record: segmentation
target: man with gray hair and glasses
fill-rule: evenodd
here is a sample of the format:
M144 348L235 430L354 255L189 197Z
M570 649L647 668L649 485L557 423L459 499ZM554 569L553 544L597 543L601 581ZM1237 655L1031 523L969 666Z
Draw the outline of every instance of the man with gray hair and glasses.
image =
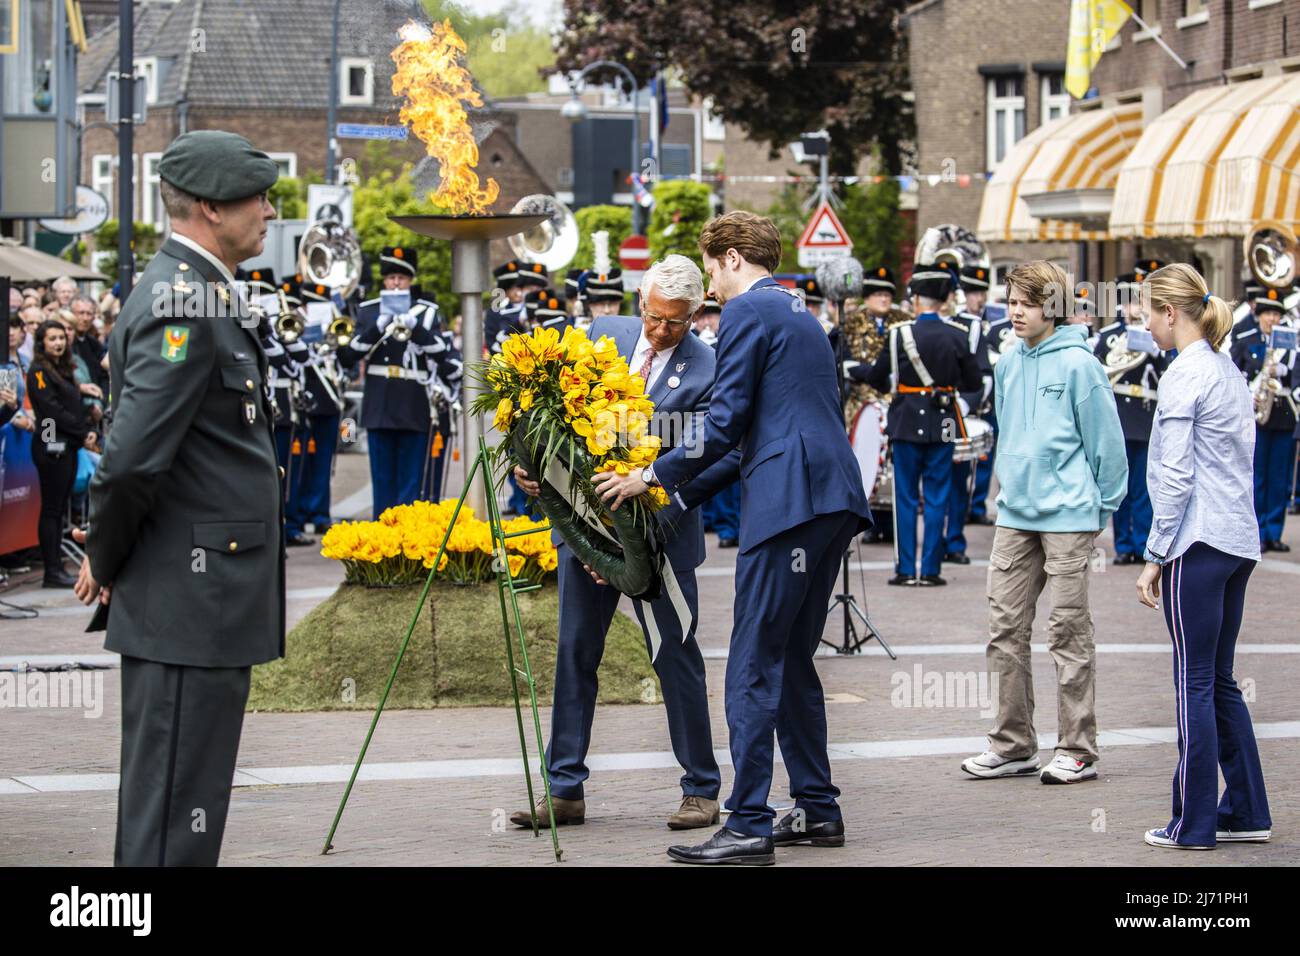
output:
M695 571L705 557L704 535L698 510L684 511L675 503L657 513L665 535L665 550L676 585L675 593L667 580L658 599L633 602L649 654L661 683L673 752L683 769L681 806L666 820L670 829L692 829L718 823L720 776L712 746L703 659L695 635L698 618L698 595ZM645 272L641 286L641 317L603 316L595 318L587 334L594 341L604 336L612 338L633 372L640 374L655 408L651 429L662 438L664 451L683 441L684 426L707 412L715 374L715 352L688 331L705 295L699 266L683 255L669 255ZM585 818L584 785L589 773L585 764L597 696L597 671L621 593L588 570L554 532L558 552L559 626L551 733L547 760L556 824L582 824ZM535 496L540 488L523 468L515 468L514 475L523 491ZM520 811L510 818L517 826L532 827L529 811ZM541 826L552 825L543 799L536 811ZM719 473L738 470L738 458L720 463Z

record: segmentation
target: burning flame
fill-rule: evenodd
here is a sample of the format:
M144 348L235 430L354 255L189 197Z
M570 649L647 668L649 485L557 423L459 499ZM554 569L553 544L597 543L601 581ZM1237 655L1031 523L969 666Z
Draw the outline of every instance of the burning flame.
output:
M482 100L462 62L467 48L448 20L429 29L411 20L398 31L402 41L390 54L397 68L392 80L393 95L406 97L398 118L425 144L427 154L440 162L442 182L429 200L457 215L484 213L498 197L499 184L489 177L483 186L475 170L479 158L478 147L469 123L466 106L482 106Z

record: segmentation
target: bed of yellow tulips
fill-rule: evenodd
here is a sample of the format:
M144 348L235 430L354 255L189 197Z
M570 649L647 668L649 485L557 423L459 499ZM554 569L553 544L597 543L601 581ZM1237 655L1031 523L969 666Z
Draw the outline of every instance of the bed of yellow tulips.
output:
M343 562L346 582L371 586L398 586L423 582L432 566L455 511L456 499L446 499L440 502L419 501L385 510L376 521L344 522L332 525L322 538L322 556ZM461 584L488 582L495 576L492 536L488 522L477 518L469 506L461 507L438 568L438 578ZM546 531L506 538L507 556L511 577L539 584L557 569L557 554ZM506 534L546 526L525 516L502 522Z

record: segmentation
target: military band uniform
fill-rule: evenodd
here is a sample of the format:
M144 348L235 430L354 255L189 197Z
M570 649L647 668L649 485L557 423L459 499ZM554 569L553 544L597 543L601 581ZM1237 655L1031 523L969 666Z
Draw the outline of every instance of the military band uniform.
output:
M963 427L958 420L957 392L974 392L983 386L979 368L969 346L969 332L932 312L923 312L913 321L893 327L886 347L871 366L852 366L850 376L883 392L894 391L885 426L893 454L896 557L894 584L939 584L945 520L952 491L952 441ZM934 284L934 289L918 288L918 293L928 298L943 299L938 287L948 279L926 278L936 274L919 265L912 282ZM924 489L924 537L919 580L916 563L916 528L922 485ZM915 359L907 341L914 341Z
M366 429L371 473L374 518L395 505L411 503L419 498L426 454L430 453L431 404L428 389L431 377L445 367L448 373L459 366L459 356L450 355L437 305L426 300L413 300L410 315L410 338L402 343L392 333L404 317L381 316L378 297L360 304L355 334L348 346L337 353L340 365L347 370L365 360L361 425Z
M122 759L114 860L120 866L216 865L224 832L251 667L283 656L285 625L282 513L269 403L263 388L269 368L252 323L234 310L204 308L209 290L227 303L238 297L226 267L194 241L175 233L163 243L125 303L109 344L114 425L90 487L90 522L86 550L95 581L112 586L105 647L122 655ZM264 192L277 178L277 165L242 138L215 130L185 133L170 145L159 163L163 180L205 199L234 200ZM157 285L185 288L183 309L153 293Z
M988 499L997 451L998 425L995 405L991 393L982 416L992 430L993 446L985 457L976 462L972 499L967 523L993 524L988 512ZM993 376L997 359L1006 351L1015 346L1019 340L1016 336L1009 316L1005 314L987 321L984 333L984 341L979 363L982 374Z
M1145 355L1141 362L1119 376L1110 376L1124 438L1128 470L1127 494L1112 517L1117 564L1139 564L1150 531L1152 511L1146 480L1148 449L1156 408L1158 383L1168 364L1168 358L1163 354ZM1106 358L1113 353L1123 355L1127 324L1121 319L1100 329L1094 353L1104 366L1111 368Z
M1290 551L1282 539L1294 464L1294 434L1297 428L1297 405L1294 390L1300 383L1296 350L1287 350L1277 362L1279 390L1267 422L1257 423L1254 456L1255 506L1262 548L1267 551ZM1236 334L1231 349L1232 359L1252 387L1266 363L1270 350L1256 319Z
M964 529L973 501L973 463L969 461L954 461L952 465L952 485L945 524L943 546L943 561L966 564L969 560L966 556L967 545ZM989 400L992 390L992 372L983 357L986 347L982 316L962 310L950 321L964 331L972 355L980 372L981 384L979 388L958 393L965 409L963 413L978 417Z

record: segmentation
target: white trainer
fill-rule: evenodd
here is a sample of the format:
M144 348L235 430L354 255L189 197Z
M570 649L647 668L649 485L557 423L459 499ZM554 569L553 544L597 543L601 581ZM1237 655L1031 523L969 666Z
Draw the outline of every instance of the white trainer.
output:
M1271 830L1238 831L1218 830L1215 835L1218 842L1240 842L1263 843L1268 842L1271 838Z
M1022 759L1012 759L1001 756L991 751L987 751L962 762L961 769L974 776L982 778L993 778L1007 776L1021 776L1033 774L1039 769L1040 764L1036 755Z
M1067 754L1057 754L1051 763L1043 769L1039 779L1045 784L1069 784L1097 778L1097 772L1093 764L1085 763Z
M1214 846L1189 845L1178 843L1168 837L1165 827L1147 831L1144 835L1144 842L1150 846L1191 850L1214 850Z

